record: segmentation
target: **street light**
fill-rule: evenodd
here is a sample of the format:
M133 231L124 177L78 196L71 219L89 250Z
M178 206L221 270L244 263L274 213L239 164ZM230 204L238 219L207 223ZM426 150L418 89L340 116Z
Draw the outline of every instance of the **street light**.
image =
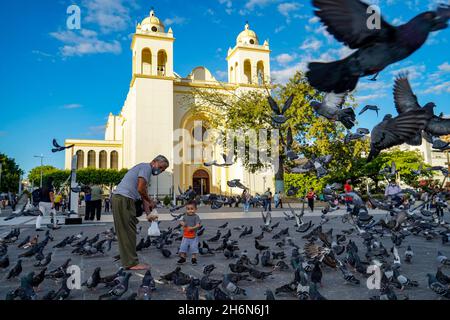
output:
M36 156L35 154L34 158L39 158L41 159L40 172L40 188L42 188L43 184L43 159L44 157L42 153L40 156Z

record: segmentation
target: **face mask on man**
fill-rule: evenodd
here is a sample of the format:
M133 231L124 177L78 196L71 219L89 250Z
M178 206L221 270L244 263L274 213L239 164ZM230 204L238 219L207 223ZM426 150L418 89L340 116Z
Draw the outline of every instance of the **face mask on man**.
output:
M153 167L152 168L152 174L153 176L157 176L157 175L161 174L161 169Z

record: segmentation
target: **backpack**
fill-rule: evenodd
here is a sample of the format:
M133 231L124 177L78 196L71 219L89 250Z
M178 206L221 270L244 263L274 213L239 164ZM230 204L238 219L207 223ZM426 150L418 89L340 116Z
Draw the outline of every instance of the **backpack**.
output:
M32 193L32 199L33 205L37 205L40 202L41 198L41 192L42 192L41 188L39 188L35 190Z

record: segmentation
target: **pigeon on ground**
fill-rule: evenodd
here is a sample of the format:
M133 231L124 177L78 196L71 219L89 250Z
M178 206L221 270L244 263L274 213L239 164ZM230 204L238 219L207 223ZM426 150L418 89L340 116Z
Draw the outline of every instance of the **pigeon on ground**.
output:
M151 296L152 292L156 290L156 284L155 280L152 275L150 270L147 270L145 274L141 284L138 290L137 297L138 300L147 300L145 301L151 300Z
M186 289L186 300L197 301L199 300L199 292L200 280L195 278L192 278L191 281Z
M70 275L67 275L63 278L62 283L60 288L55 294L55 295L52 300L66 300L69 298L71 291L71 289L69 289L67 284L69 276Z
M92 289L96 288L101 281L102 279L100 274L101 270L101 268L100 267L96 267L93 273L86 282L83 283L82 286L86 286L88 289Z
M9 257L7 255L5 256L1 259L0 260L0 269L5 269L9 267L10 263Z
M16 277L20 275L23 269L22 268L22 261L23 260L19 259L16 264L9 272L7 276L7 278L8 280Z
M106 293L102 295L99 296L99 300L108 299L116 300L120 298L124 294L128 291L129 280L132 274L130 273L125 273L125 275L118 278L118 283L111 289Z

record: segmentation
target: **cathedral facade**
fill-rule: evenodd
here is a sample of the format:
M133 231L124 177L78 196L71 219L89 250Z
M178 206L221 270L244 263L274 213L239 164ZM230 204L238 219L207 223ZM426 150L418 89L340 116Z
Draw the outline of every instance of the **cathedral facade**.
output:
M159 176L150 186L150 193L160 196L171 195L178 190L178 185L182 190L192 185L198 194L238 194L242 190L232 189L227 186L227 180L238 179L254 193L263 193L268 187L274 192L273 170L268 170L254 174L247 172L239 161L230 167L204 167L202 156L198 157L192 156L196 141L194 136L195 126L201 125L200 131L207 129L207 124L189 111L189 102L195 89L216 89L238 94L243 90L265 90L261 83L270 83L270 51L268 41L260 44L257 34L246 25L244 30L238 35L235 46L229 49L226 59L228 63L228 82L218 82L206 67L195 67L187 77L181 77L174 71L173 54L174 35L171 27L167 31L161 20L157 18L153 10L137 27L131 42L132 60L132 74L129 90L120 114L116 115L110 114L107 121L104 140L89 140L69 139L65 141L66 146L74 143L75 147L66 151L65 168L70 170L72 157L77 154L77 168L108 168L115 169L130 168L139 163L149 162L159 154L165 155L171 163L167 171ZM174 151L179 140L183 141L183 151ZM214 150L220 163L222 150ZM184 137L177 137L180 128Z

